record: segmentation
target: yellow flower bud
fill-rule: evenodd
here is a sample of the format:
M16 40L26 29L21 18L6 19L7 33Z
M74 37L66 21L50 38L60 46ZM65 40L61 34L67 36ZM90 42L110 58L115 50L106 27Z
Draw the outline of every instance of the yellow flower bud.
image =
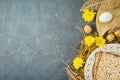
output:
M84 31L87 35L88 34L92 32L92 27L88 25L85 25L84 27Z
M108 42L112 42L115 38L115 36L112 32L111 34L107 35L106 40L107 38Z

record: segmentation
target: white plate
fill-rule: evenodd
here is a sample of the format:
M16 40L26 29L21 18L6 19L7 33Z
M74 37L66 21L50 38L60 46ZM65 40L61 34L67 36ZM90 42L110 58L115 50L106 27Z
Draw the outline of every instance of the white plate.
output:
M92 69L94 64L95 56L96 52L101 52L99 51L108 52L112 52L110 53L120 55L120 44L107 44L106 46L99 48L98 48L90 54L89 58L87 60L85 65L84 72L85 80L92 80Z

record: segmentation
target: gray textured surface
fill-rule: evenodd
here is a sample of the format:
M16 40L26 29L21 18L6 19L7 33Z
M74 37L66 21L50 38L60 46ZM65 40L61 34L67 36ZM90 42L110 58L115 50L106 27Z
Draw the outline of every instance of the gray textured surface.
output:
M77 54L74 50L70 49L69 46L74 45L76 45L79 41L79 31L74 27L78 26L80 19L80 14L79 9L83 2L82 0L0 0L0 80L67 80L67 76L65 72L65 67L62 62L62 60L66 60L68 62Z

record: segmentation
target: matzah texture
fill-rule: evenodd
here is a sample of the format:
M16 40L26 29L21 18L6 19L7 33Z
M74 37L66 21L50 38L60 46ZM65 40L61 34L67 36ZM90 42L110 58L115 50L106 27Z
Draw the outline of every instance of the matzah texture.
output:
M100 59L99 63L94 62L96 63L94 65L98 64L98 67L95 69L97 69L96 74L94 78L94 80L120 80L120 56L116 55L106 52L101 52L96 54L102 54L102 55Z

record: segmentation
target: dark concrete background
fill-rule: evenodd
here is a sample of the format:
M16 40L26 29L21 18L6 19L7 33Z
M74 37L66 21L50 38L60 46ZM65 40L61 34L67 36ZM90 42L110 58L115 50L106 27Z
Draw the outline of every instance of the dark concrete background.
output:
M63 59L69 63L74 57L77 54L75 50L69 48L69 46L78 44L81 38L79 36L79 32L76 27L79 27L79 22L81 19L81 14L79 10L80 6L86 1L84 0L0 0L0 80L67 80L67 76L65 72L65 66L62 62Z

